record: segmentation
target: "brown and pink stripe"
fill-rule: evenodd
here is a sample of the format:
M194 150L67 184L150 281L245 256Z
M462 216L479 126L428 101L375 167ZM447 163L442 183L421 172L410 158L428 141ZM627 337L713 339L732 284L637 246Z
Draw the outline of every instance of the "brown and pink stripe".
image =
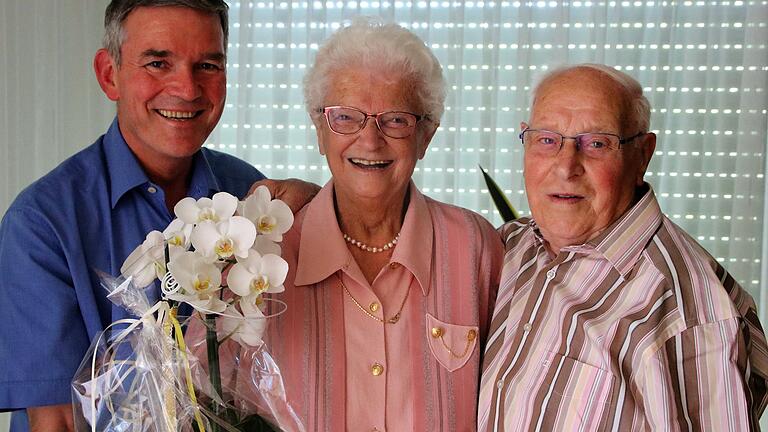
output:
M554 259L549 257L534 221L525 219L507 224L501 230L506 246L502 279L484 356L478 419L479 430L533 431L750 430L758 430L758 419L766 404L767 349L765 337L750 296L695 241L662 215L652 190L648 189L642 199L600 236L583 245L564 248Z

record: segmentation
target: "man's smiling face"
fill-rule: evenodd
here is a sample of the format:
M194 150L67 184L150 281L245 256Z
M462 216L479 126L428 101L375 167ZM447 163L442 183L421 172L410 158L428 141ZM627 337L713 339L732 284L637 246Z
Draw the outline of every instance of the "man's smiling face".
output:
M525 150L524 172L527 195L532 214L549 246L550 252L555 254L564 246L583 244L596 236L625 213L633 203L635 188L643 183L643 175L651 154L644 150L655 139L652 134L645 134L613 151L604 159L592 159L577 149L574 140L567 138L558 154L541 156ZM619 84L594 69L585 68L568 71L545 82L539 90L531 112L530 124L521 126L558 132L566 136L574 136L581 133L604 132L626 137L643 131L624 130L626 95Z
M140 7L130 13L123 23L123 42L121 46L121 64L112 68L112 86L104 90L109 97L117 102L117 113L120 130L129 146L145 167L165 166L181 159L187 159L198 150L218 122L224 106L226 88L224 39L220 21L217 15L182 7Z

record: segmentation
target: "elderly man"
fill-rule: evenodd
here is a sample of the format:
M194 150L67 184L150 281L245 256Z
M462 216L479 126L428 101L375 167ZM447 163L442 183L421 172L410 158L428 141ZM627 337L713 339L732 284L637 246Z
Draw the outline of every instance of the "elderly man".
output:
M110 322L125 317L129 312L109 303L93 269L119 274L122 262L151 229L163 229L172 219L173 205L184 196L203 197L223 190L242 197L254 181L264 178L255 168L237 158L201 147L223 113L226 86L227 4L222 0L113 0L106 9L104 47L95 56L94 67L99 84L109 99L117 102L117 116L106 134L21 193L4 216L0 231L0 316L4 317L0 325L0 410L27 410L31 430L59 431L73 428L69 384L94 335ZM14 412L11 431L27 430L24 411Z
M662 214L652 189L642 179L655 148L655 135L649 132L650 108L639 84L626 74L600 65L582 65L556 70L544 78L534 92L530 121L521 124L526 188L533 218L515 221L501 228L506 247L505 264L484 358L478 421L480 430L534 431L661 430L731 431L757 430L759 418L766 404L766 341L752 299L702 247Z

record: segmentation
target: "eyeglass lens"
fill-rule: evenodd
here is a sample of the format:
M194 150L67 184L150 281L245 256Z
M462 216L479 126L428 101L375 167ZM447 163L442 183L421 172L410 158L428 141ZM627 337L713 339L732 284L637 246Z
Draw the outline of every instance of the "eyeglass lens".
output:
M576 139L577 149L589 156L596 157L604 156L619 147L619 142L620 138L616 135L601 133L586 133L571 137L566 137ZM543 130L527 130L523 132L523 144L536 153L552 155L558 153L562 146L565 137L559 133Z
M345 107L334 107L326 111L326 114L330 128L335 132L341 134L353 134L359 132L363 127L368 117L374 117L380 130L387 136L395 138L403 138L409 136L413 131L417 122L417 117L410 113L393 111L381 113L376 115L369 115L356 109Z

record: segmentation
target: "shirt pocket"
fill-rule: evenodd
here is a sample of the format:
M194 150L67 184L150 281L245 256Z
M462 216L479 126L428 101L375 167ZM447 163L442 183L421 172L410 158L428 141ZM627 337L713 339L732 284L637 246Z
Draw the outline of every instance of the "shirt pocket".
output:
M550 398L545 407L545 416L551 416L556 425L580 425L580 430L587 431L601 431L608 430L608 419L606 413L614 411L610 409L613 399L613 390L614 376L608 371L560 354L550 352L545 359L545 365L553 371L559 371L557 379L553 382Z
M450 372L452 372L464 366L472 356L477 344L478 335L478 326L467 326L447 323L436 318L427 312L426 317L426 336L431 352L437 361Z

